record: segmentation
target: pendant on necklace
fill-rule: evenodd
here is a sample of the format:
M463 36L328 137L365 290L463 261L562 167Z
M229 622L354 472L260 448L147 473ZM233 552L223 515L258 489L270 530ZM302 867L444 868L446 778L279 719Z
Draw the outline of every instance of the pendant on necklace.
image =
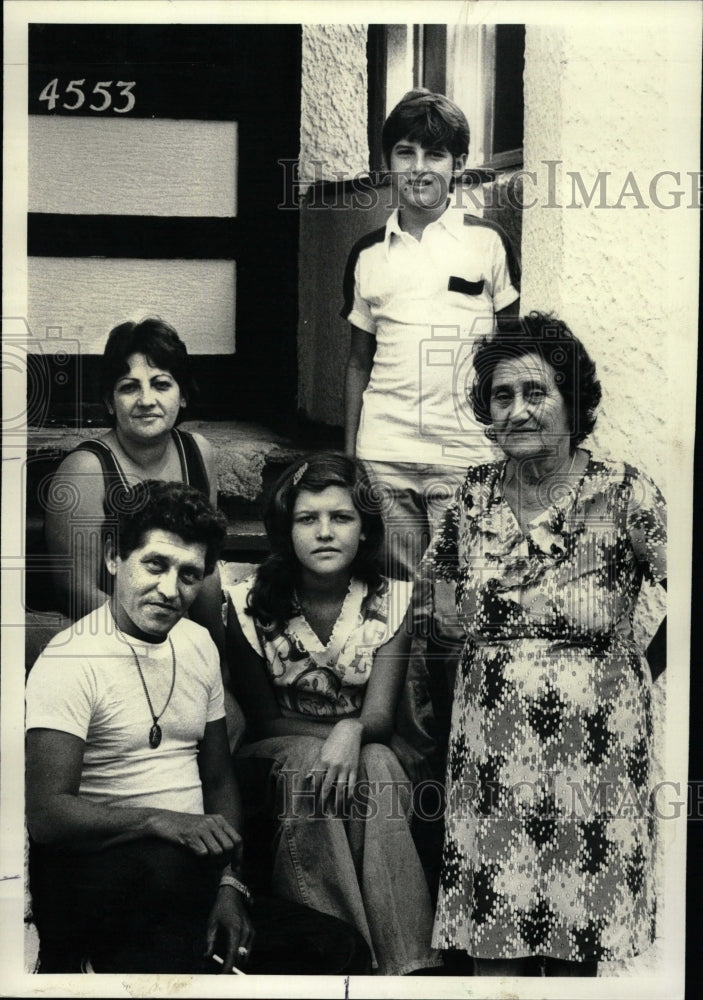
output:
M149 734L149 744L152 749L158 748L162 739L162 732L160 726L155 722L151 728Z

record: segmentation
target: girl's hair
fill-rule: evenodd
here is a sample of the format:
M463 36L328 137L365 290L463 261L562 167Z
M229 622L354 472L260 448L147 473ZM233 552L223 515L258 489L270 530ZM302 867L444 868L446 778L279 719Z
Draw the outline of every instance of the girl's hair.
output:
M292 518L296 500L301 491L319 493L332 485L349 490L355 507L361 518L363 538L351 567L351 574L368 585L367 600L381 590L384 581L381 572L381 552L384 536L384 529L378 499L361 463L346 455L330 452L319 452L307 456L288 467L277 481L268 500L264 514L264 522L272 553L259 567L248 600L247 612L268 630L279 632L296 612L295 588L298 579L299 565L292 542Z
M494 335L480 339L474 349L474 380L470 395L473 411L478 423L491 425L490 404L493 376L497 365L502 361L516 359L528 354L536 354L554 370L556 384L563 399L569 417L571 446L572 451L590 434L596 424L596 411L601 399L601 387L596 372L596 366L583 345L563 321L552 314L533 311L526 316L502 318Z
M174 328L158 317L148 317L138 322L126 321L113 328L108 337L101 364L100 381L101 397L105 403L111 398L118 380L129 372L128 359L135 354L142 354L154 366L170 373L177 383L187 403L191 402L196 390L190 367L190 362L186 347ZM113 413L109 418L114 427L115 417Z

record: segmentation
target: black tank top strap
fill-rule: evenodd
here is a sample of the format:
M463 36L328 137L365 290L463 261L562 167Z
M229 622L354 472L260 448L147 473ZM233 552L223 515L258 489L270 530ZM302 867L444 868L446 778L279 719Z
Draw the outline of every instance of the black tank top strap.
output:
M184 481L202 492L206 497L210 497L210 484L201 451L193 436L190 432L174 428L173 433L174 441L179 452L183 474Z
M70 453L71 454L80 451L86 451L96 456L100 462L103 472L111 472L119 470L115 457L111 450L108 446L98 439L91 439L80 442Z
M101 529L101 546L103 550L108 537L112 540L113 545L117 545L117 518L119 511L129 507L131 487L116 457L108 445L97 438L81 442L73 451L86 451L92 454L99 460L102 470L104 489L103 511L104 519ZM102 560L98 570L98 586L108 594L112 593L113 580Z
M73 451L87 451L96 456L101 466L103 477L105 495L103 505L106 517L113 517L115 513L115 508L120 508L124 502L125 494L129 494L131 487L116 457L108 445L97 439L92 439L80 443Z

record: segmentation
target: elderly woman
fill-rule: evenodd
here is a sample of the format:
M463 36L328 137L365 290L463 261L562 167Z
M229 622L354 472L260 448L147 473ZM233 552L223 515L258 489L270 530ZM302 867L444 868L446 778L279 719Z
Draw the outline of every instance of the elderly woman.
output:
M665 583L665 511L663 498L650 478L626 463L597 461L581 444L593 428L601 393L592 360L563 322L536 312L477 344L472 402L475 414L504 455L503 461L470 468L429 557L437 577L455 581L457 611L468 634L455 684L447 774L447 814L441 881L433 945L470 954L478 975L537 975L540 964L548 975L595 975L598 961L630 958L647 948L654 936L653 823L648 795L652 727L650 666L633 635L632 616L642 581Z
M72 558L72 573L66 573L57 559L55 563L54 582L61 609L73 618L80 618L106 601L108 586L103 557L103 540L106 532L113 530L120 505L129 502L129 487L139 480L181 481L199 488L216 506L217 500L217 480L211 446L202 436L178 430L176 425L193 394L194 387L186 348L175 329L159 318L151 317L138 322L123 322L110 332L102 359L101 393L113 427L101 438L82 442L59 466L46 500L45 529L49 554ZM219 573L217 569L207 580L190 614L195 620L209 629L221 652L224 646ZM70 507L61 501L68 497L72 500Z

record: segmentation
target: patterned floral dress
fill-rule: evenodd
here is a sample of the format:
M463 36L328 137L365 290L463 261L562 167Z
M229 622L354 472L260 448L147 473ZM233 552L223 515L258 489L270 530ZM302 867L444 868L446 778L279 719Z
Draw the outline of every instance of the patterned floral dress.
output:
M250 577L229 588L228 592L244 635L255 652L264 660L282 715L307 715L330 718L359 715L362 707L377 650L392 638L403 624L412 593L412 582L385 579L377 592L368 599L366 583L353 578L327 645L322 643L299 609L280 632L269 632L247 613L247 602L255 577Z
M433 946L462 949L479 958L515 958L534 954L575 961L624 959L639 953L654 940L655 900L653 863L655 828L651 799L651 674L643 652L633 637L633 612L643 578L653 583L665 578L665 504L653 481L632 467L591 459L581 480L522 531L503 495L504 463L472 467L447 516L429 558L438 577L456 582L456 609L468 635L456 678L447 769L446 835Z

